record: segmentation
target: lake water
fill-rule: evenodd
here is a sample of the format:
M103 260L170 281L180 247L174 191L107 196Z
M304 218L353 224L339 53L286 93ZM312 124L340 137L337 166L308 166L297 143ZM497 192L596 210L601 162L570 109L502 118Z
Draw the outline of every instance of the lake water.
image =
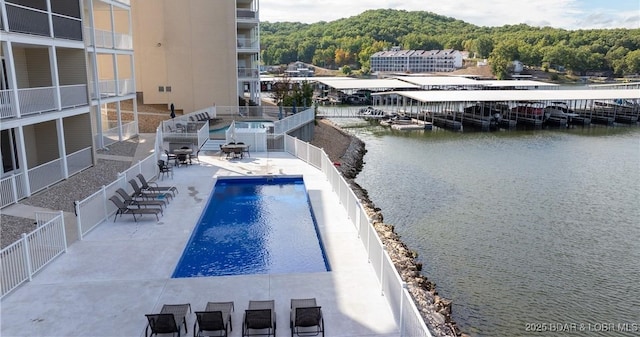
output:
M593 126L585 129L458 133L438 129L422 132L393 132L355 119L333 119L366 143L367 152L363 171L355 181L366 189L375 205L381 208L386 222L393 224L405 243L419 253L425 275L435 282L440 295L453 301L453 315L461 329L472 336L610 336L640 336L640 128Z

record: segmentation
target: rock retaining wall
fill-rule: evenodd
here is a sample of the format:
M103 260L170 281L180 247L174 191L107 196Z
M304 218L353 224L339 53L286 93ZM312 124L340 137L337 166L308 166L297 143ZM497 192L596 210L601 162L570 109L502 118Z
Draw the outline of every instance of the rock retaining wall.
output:
M349 136L350 143L346 151L337 162L337 167L363 205L385 247L387 252L403 280L407 283L407 287L424 319L433 335L438 337L445 336L462 336L461 332L452 318L452 302L439 296L436 290L436 285L421 274L422 264L416 260L418 255L404 244L392 225L385 223L382 212L369 197L367 191L355 182L354 180L362 169L364 155L366 154L365 143L353 136Z

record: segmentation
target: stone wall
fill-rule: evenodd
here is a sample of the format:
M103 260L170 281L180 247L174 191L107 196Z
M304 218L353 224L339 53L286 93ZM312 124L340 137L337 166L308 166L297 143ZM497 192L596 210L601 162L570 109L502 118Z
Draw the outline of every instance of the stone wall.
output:
M440 337L447 336L459 336L463 335L452 318L452 302L439 296L436 290L436 285L421 273L422 264L416 260L418 256L416 252L410 249L402 242L393 225L385 223L381 209L377 208L369 197L368 192L354 181L364 165L363 159L366 152L365 143L355 137L350 136L329 122L321 120L316 127L315 136L312 144L324 149L327 154L347 181L363 205L399 274L403 280L407 283L408 289L424 319L434 336Z

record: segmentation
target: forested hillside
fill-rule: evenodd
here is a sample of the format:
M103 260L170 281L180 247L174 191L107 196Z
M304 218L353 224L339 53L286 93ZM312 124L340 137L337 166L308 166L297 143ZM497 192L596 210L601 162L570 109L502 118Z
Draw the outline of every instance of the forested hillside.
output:
M479 27L462 21L428 12L382 9L366 11L357 16L334 21L309 24L285 22L261 22L262 61L267 65L274 65L300 61L328 68L337 68L347 65L364 73L369 72L369 58L374 53L397 45L405 49L453 49L469 51L472 56L488 59L496 76L501 77L513 60L520 60L526 65L545 68L563 68L577 75L595 72L619 76L640 73L640 29L580 30L574 31L547 27L541 28L524 25L511 25L500 27Z

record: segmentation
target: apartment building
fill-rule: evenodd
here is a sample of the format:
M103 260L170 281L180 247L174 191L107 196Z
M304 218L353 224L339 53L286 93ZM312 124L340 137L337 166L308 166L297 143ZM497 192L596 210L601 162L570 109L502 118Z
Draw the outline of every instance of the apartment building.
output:
M441 50L432 50L428 51L422 50L400 50L397 46L388 51L383 51L373 54L370 59L371 69L372 72L394 72L417 73L446 72L450 72L462 67L463 61L461 52L453 49Z
M259 57L260 53L259 34L259 9L258 0L186 0L182 1L166 0L153 1L133 1L131 6L134 26L134 44L136 56L136 87L145 104L175 104L176 109L181 109L187 113L212 106L237 106L240 97L260 104Z
M96 150L117 141L126 139L137 134L133 51L130 6L128 0L0 0L0 119L2 168L0 184L0 207L6 206L71 176L94 164Z

